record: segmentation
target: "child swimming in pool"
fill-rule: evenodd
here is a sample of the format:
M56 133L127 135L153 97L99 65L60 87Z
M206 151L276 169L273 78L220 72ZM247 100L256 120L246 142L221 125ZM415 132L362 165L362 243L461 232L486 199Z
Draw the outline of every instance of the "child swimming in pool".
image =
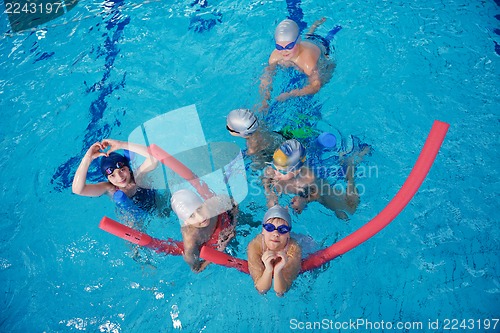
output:
M234 235L236 207L227 196L219 195L214 196L204 201L195 193L187 189L182 189L173 194L171 200L172 208L181 222L181 230L184 248L183 257L194 272L198 273L205 269L210 262L206 261L200 259L200 250L202 245L217 246L217 251L223 251ZM217 231L215 244L208 244L212 241L213 234Z
M253 112L248 109L237 109L230 112L227 117L226 128L232 136L240 137L245 139L247 148L246 153L252 160L252 167L259 170L264 167L265 162L269 161L273 153L283 140L283 137L278 133L268 130L265 125L261 124Z
M102 141L94 143L88 150L84 156L78 167L73 180L72 187L73 193L84 196L97 197L106 194L113 197L117 191L121 191L138 206L145 211L150 211L156 207L156 191L147 187L145 180L144 182L145 175L157 167L158 161L148 153L147 147L142 145L110 139L106 139ZM107 182L101 182L94 184L88 184L86 178L91 162L95 159L100 157L100 169ZM114 151L125 149L137 153L147 158L134 173L131 171L129 160L124 156Z
M353 158L348 159L347 174L346 172L347 190L340 193L323 179L318 179L313 171L304 165L306 158L306 152L304 147L296 139L291 139L286 141L275 151L271 165L264 170L264 176L263 181L268 207L275 205L278 201L278 196L282 194L297 194L292 199L292 206L295 211L300 214L309 202L316 201L335 212L336 216L340 219L347 220L348 216L346 212L350 214L354 213L359 203L359 196L354 181L354 176L355 168L353 162Z
M283 296L290 288L293 282L299 273L301 268L301 248L297 242L290 237L290 231L292 227L290 214L286 208L277 205L270 208L264 216L262 233L260 234L250 242L247 248L249 272L254 282L255 287L262 295L268 292L274 280L274 290L278 296Z
M262 98L262 103L261 110L267 109L271 94L271 88L272 80L278 66L287 67L294 67L308 76L309 84L300 89L294 89L290 91L282 93L276 97L276 101L283 101L294 96L312 95L319 91L322 85L326 84L331 78L335 65L328 57L328 50L321 45L319 46L309 40L302 41L300 37L300 32L297 23L289 19L285 19L279 23L275 30L275 49L270 55L267 66L261 78L260 91ZM316 28L326 20L322 19L315 22L311 27L306 37L312 36Z

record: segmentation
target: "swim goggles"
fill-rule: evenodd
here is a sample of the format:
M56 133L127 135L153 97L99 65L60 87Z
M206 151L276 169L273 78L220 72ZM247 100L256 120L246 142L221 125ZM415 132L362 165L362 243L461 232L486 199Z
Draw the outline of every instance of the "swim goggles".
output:
M109 175L113 174L114 170L123 168L123 167L127 165L123 162L119 161L118 163L117 161L114 167L112 166L105 169L105 172L107 176L111 176Z
M292 42L288 44L284 47L278 44L275 44L276 49L281 51L282 50L290 50L294 48L299 37L299 35L297 35L296 39Z
M292 166L285 167L287 168L285 169L281 169L277 167L274 163L275 162L266 162L266 164L271 165L272 168L277 171L283 175L285 175L291 172L293 172L299 169L299 167L301 167L303 163L303 160L299 160L297 163Z
M239 134L241 133L232 129L227 125L226 124L226 129L231 132L234 133Z
M272 232L276 230L281 234L286 234L291 231L291 227L283 224L277 227L272 224L273 223L266 223L261 226L268 232Z
M289 174L290 170L286 170L277 168L275 164L273 163L269 163L273 169L277 171L283 175Z
M227 125L226 124L226 129L231 132L233 133L240 134L242 133L237 131L233 129L232 129ZM257 119L256 117L252 124L247 127L246 131L250 129L254 126L257 121Z

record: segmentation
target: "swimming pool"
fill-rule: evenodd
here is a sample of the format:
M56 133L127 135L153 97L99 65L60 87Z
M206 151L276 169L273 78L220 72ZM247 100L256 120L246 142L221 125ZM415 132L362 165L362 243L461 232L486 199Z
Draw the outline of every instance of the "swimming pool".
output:
M178 2L130 2L80 3L65 15L34 31L2 36L0 84L1 136L3 181L0 232L1 332L64 332L68 331L125 332L168 332L182 329L189 332L278 332L301 331L318 321L326 331L370 331L369 327L341 326L361 319L372 323L371 331L383 331L382 322L394 324L394 331L429 332L438 319L441 332L452 328L456 320L474 320L459 331L499 331L492 326L500 308L498 202L498 161L499 57L497 50L500 7L495 2L375 1L359 2L304 1ZM313 203L294 223L297 232L308 234L326 246L345 236L375 216L395 194L410 172L434 118L452 124L433 168L414 199L393 223L372 239L320 269L302 275L285 298L257 294L249 277L235 270L213 265L199 275L192 274L181 258L148 254L150 265L130 259L130 248L125 242L98 229L97 224L103 215L114 216L113 206L107 198L90 199L72 195L69 186L80 158L90 144L107 136L125 140L133 129L159 114L195 103L207 141L235 141L224 128L225 115L233 108L251 107L258 102L258 80L273 44L272 33L276 24L288 14L306 25L323 16L328 20L317 32L324 34L336 24L343 27L334 38L336 70L332 79L316 96L276 107L282 116L278 127L294 121L298 106L320 115L322 120L373 145L374 153L363 163L377 171L357 180L365 188L360 207L347 224ZM160 237L179 234L175 220L156 220L149 223L148 232ZM233 248L239 257L245 257L244 248L259 230L243 225ZM262 197L249 197L240 207L256 221L264 212ZM0 32L9 30L6 15L1 15ZM396 330L396 322L417 325Z

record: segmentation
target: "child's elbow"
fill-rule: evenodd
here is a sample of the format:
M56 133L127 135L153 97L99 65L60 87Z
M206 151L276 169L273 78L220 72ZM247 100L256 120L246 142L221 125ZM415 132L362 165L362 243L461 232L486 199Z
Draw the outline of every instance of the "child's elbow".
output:
M257 286L256 288L259 293L259 294L264 295L270 290L268 289L259 289Z
M74 186L72 186L72 193L73 193L77 195L81 195L82 193L82 189L80 188L78 188Z

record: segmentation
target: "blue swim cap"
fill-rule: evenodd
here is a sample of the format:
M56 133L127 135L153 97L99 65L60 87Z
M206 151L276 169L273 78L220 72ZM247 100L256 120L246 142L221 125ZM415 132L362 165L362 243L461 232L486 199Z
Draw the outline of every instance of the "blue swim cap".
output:
M291 139L284 142L275 152L273 156L273 165L279 169L283 169L289 172L299 169L303 165L306 160L306 151L304 147L301 143L294 139Z
M124 156L120 154L115 152L111 152L108 156L105 156L101 157L100 162L100 168L102 173L106 178L113 173L114 170L121 167L126 166L130 169L129 160Z

